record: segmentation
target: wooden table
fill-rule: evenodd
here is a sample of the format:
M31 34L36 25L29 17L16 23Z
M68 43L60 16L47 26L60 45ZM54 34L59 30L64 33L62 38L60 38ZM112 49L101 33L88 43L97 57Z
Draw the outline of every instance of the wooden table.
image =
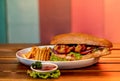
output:
M47 79L47 81L120 81L120 44L114 44L113 51L112 49L112 54L107 56L102 57L97 64L87 67L83 68L67 70L60 70L61 72L61 76L57 79ZM34 79L30 77L26 74L26 70L30 68L29 67L22 64L18 62L15 55L16 51L18 51L20 49L33 46L36 45L40 45L38 44L0 44L0 81L41 81L44 79Z

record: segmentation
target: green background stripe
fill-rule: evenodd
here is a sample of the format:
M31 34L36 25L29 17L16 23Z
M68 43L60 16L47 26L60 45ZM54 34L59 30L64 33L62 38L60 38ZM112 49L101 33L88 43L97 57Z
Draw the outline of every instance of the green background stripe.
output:
M5 18L6 20L5 16L6 18L5 9L5 1L7 0L0 0L0 43L6 43L7 42L6 31L6 21Z

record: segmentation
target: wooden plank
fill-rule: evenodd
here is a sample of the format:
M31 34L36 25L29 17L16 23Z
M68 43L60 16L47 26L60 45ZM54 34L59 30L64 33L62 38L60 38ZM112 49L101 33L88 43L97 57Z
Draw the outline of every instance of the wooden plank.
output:
M19 44L0 44L0 51L3 52L15 52L21 49L22 49L34 46L41 45L37 43L35 43L31 44L33 43L25 44L21 43Z
M82 68L73 69L67 70L62 70L60 71L69 72L96 72L94 71L99 72L120 72L120 64L104 64L96 63L98 64L94 64L94 65ZM0 66L3 66L1 67L0 68L0 72L24 72L29 69L30 69L29 66L26 66L22 64L0 64Z
M17 58L0 58L0 64L18 64L19 60L18 62Z
M120 62L120 58L100 58L99 61L99 63L106 62L106 63L109 62L118 62L119 63ZM13 61L18 63L18 62L17 58L11 57L12 58L8 57L10 58L5 57L1 57L0 60L0 62L4 61L3 62L7 61L5 62L9 61Z
M119 73L120 72L81 72L77 73L73 72L69 73L70 72L66 73L68 72L61 72L61 76L57 79L47 79L47 81L66 81L64 80L68 81L66 80L71 81L94 81L92 80L97 81L119 81L120 80ZM0 80L3 81L43 81L43 79L34 79L28 76L25 72L20 72L22 73L18 72L11 72L13 73L9 72L0 72Z
M120 76L120 56L119 58L120 51L118 50L113 50L111 55L106 56L101 58L100 59L98 63L91 66L86 67L82 68L73 69L65 70L59 70L61 71L61 75L60 78L56 79L48 79L48 81L52 81L55 80L60 81L64 80L63 81L67 80L72 81L94 81L92 80L97 81L95 80L102 81L119 81L120 79L119 74ZM15 55L16 51L1 51L0 54L0 81L22 81L20 80L25 81L41 81L44 79L33 79L26 74L26 70L30 69L29 66L26 66L18 62L18 61ZM8 50L9 48L10 46L12 49L16 49L10 45L9 47L5 46ZM22 46L17 45L16 44L16 48ZM0 46L1 48L5 48L4 47Z
M0 57L0 64L17 64L19 62L17 58L15 57ZM100 64L120 64L120 58L100 58L99 61Z
M113 48L116 49L120 49L120 43L113 43Z
M114 64L118 63L116 64L120 64L120 58L100 58L99 61L99 63L105 63Z
M110 57L114 58L112 57L116 58L120 58L120 50L112 50L110 55L102 56L105 57L109 57L112 58Z
M14 72L18 71L23 72L24 70L24 72L28 69L30 69L29 66L26 66L22 64L17 63L19 64L2 64L1 62L0 66L3 66L1 67L0 68L0 72ZM8 69L8 67L9 67L9 68Z
M103 64L120 64L120 58L100 58L98 63ZM0 64L17 64L19 62L17 58L15 57L0 57Z
M0 58L16 58L16 54L15 56L16 52L0 52Z

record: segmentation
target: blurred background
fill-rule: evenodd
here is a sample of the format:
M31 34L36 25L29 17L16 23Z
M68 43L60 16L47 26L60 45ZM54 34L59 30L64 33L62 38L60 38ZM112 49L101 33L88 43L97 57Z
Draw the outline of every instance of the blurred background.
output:
M114 43L119 43L120 41L120 0L0 0L0 43L38 43L49 44L49 42L53 36L59 34L63 33L76 32L80 32L94 35L100 37L106 38Z

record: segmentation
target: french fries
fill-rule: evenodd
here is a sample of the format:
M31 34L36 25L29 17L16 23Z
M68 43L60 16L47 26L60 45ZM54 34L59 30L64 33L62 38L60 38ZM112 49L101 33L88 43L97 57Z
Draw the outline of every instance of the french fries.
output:
M37 46L33 46L35 47L32 47L30 51L24 54L22 54L23 59L24 58L36 60L46 61L49 60L50 56L50 48L48 47L40 48Z

